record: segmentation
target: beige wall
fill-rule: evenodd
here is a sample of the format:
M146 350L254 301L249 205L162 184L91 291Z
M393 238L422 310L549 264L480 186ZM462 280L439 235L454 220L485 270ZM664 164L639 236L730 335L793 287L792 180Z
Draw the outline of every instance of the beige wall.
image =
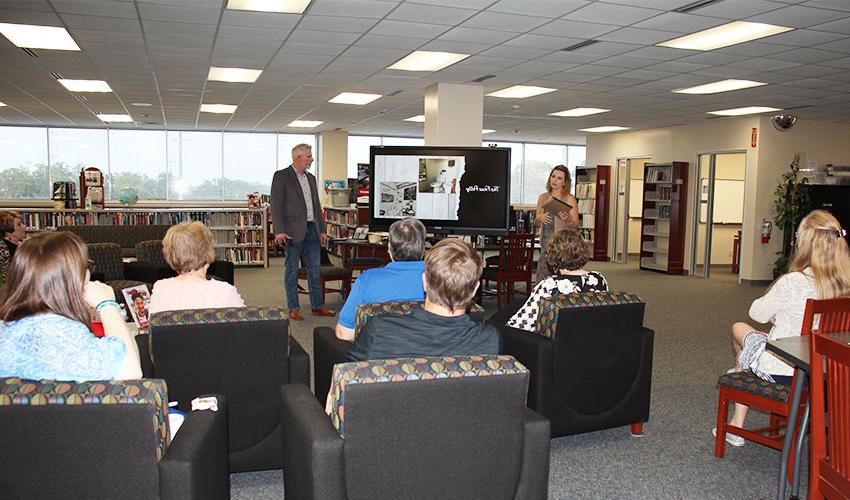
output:
M348 132L324 132L319 134L318 142L319 154L321 161L321 172L318 181L320 193L320 198L323 204L330 204L329 195L324 193L322 180L330 179L331 180L347 179L347 168L348 136Z

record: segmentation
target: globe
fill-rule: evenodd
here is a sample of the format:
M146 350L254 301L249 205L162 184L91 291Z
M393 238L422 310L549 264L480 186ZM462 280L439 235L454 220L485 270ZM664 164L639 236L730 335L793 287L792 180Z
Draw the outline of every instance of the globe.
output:
M126 206L134 203L138 201L138 193L134 189L130 187L126 187L121 190L118 195L118 200Z

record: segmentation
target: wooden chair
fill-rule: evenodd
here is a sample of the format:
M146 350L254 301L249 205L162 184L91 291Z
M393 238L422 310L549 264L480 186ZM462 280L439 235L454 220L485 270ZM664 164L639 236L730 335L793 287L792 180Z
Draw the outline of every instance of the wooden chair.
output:
M321 248L320 263L320 276L321 290L323 301L327 292L339 292L341 297L340 302L344 301L351 288L352 278L352 270L346 267L334 266L330 260L328 252L325 248ZM298 280L307 280L308 278L306 265L302 258L302 267L298 268L297 277ZM340 288L330 288L325 284L329 281L340 281ZM302 294L309 294L307 290L299 285L298 292Z
M484 268L481 279L482 283L480 290L481 295L496 295L497 308L501 309L503 294L509 303L515 294L514 284L521 281L526 283L526 295L530 294L532 288L533 270L534 242L535 236L531 234L513 234L502 236L499 243L499 256L495 266L489 266ZM485 287L491 280L497 284L495 290L489 290Z
M811 376L811 449L809 498L850 499L850 347L847 343L823 337L820 333L850 331L850 298L816 301L810 299L812 314L820 314L819 326L813 333L810 355ZM823 370L815 368L821 366L826 359L826 376ZM827 400L829 408L827 417L826 412Z

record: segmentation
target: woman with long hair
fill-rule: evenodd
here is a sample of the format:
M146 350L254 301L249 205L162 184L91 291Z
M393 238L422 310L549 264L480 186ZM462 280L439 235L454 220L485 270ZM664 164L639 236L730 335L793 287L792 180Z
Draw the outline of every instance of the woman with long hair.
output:
M845 238L846 232L829 212L822 210L813 210L801 221L796 237L797 247L791 260L788 272L777 279L765 295L753 302L748 314L755 322L772 324L769 332L762 332L745 322L738 322L732 325L732 343L736 358L735 371L749 370L761 378L790 386L794 368L764 348L767 341L800 335L806 302L808 298L827 299L850 296L850 249ZM742 428L748 410L747 406L736 403L730 424ZM745 438L727 433L726 441L733 446L743 446Z
M14 376L29 379L75 380L134 379L142 377L137 346L128 331L112 288L106 284L90 281L87 250L80 237L67 232L41 233L21 244L9 270L5 287L0 299L0 376ZM91 319L96 311L100 316L106 335L102 338L95 337L91 329Z
M576 198L570 193L571 185L571 177L568 169L563 165L557 165L551 171L547 180L546 191L540 195L537 202L536 213L534 224L540 227L539 233L541 249L535 281L539 281L547 277L553 271L548 268L545 252L549 241L554 234L564 229L578 227L578 204ZM563 202L555 212L550 210L553 199Z

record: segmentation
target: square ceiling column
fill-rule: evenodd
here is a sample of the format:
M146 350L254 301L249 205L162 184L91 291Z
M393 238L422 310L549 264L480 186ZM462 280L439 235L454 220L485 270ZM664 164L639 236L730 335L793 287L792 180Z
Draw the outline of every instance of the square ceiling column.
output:
M425 117L425 144L431 146L471 146L480 147L482 140L483 112L483 87L478 85L464 85L439 83L426 88L424 101Z

